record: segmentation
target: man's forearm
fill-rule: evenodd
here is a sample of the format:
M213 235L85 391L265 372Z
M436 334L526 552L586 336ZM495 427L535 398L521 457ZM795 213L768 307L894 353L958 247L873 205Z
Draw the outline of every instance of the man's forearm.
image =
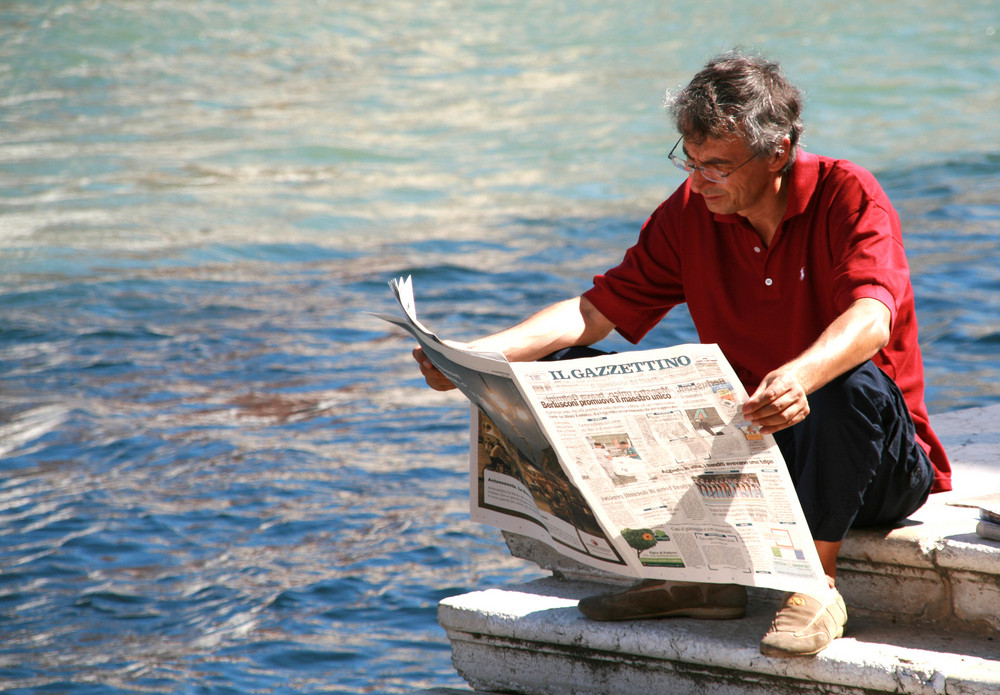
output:
M606 337L615 326L588 301L581 296L554 304L540 311L513 327L495 334L471 342L468 346L475 349L501 352L511 361L533 361L564 348L592 344Z
M835 320L830 325L813 345L792 362L807 393L811 393L845 372L875 356L888 343L890 326L890 313L885 305L874 299L862 299L857 301Z

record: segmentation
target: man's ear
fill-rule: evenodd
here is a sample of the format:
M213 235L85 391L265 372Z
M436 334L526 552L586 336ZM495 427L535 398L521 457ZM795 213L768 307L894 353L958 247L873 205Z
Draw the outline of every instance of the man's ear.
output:
M773 158L770 168L773 171L779 171L786 166L789 158L790 146L790 139L785 137L780 146L772 156Z

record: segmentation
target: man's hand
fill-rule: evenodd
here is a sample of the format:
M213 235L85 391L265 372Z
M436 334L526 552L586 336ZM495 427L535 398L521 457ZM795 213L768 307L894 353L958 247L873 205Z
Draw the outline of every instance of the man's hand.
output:
M744 405L743 410L744 417L752 424L759 427L761 434L772 434L801 422L810 412L806 390L796 373L788 364L768 374L755 392Z
M412 352L412 356L416 360L427 383L433 390L444 391L452 390L457 387L449 381L445 375L436 368L426 356L422 348L417 346Z

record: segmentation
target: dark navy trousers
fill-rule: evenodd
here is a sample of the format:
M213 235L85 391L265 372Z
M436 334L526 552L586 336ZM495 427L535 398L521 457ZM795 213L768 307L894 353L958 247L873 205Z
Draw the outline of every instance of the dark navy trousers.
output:
M916 511L927 499L933 478L933 468L927 455L916 439L913 421L898 386L872 362L868 361L835 379L809 396L810 414L799 424L774 434L789 471L814 540L836 542L842 540L851 527L894 525Z

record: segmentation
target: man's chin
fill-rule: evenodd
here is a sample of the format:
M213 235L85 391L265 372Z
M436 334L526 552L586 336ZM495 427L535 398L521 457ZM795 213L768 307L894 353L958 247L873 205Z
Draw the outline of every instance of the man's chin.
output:
M731 214L731 210L725 196L709 196L703 194L703 198L708 209L715 214Z

